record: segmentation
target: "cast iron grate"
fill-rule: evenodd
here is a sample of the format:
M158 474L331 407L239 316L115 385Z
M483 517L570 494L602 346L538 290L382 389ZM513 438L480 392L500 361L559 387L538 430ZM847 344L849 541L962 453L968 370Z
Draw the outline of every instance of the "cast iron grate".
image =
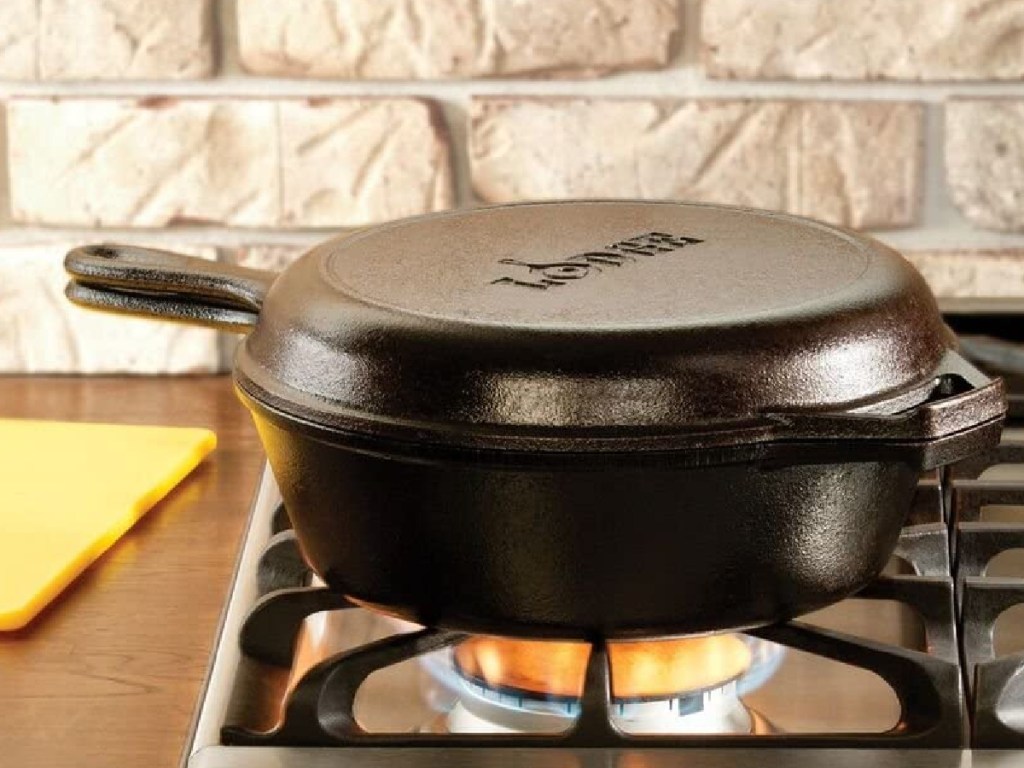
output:
M942 496L939 483L925 484L915 504L914 524L905 528L896 554L910 564L914 575L884 576L857 595L861 599L896 600L918 612L924 625L927 652L905 649L794 621L750 632L757 637L873 672L894 689L902 712L898 724L884 733L656 736L624 734L610 720L611 687L607 648L601 641L593 643L577 720L568 732L552 735L381 734L364 731L353 714L356 691L373 672L420 655L459 643L465 634L430 628L391 637L331 656L308 669L288 695L279 725L263 733L231 725L222 729L222 742L230 745L422 747L487 747L508 745L542 747L840 747L958 748L964 745L964 708L954 614L954 589L950 576L948 538L935 497ZM302 620L315 612L355 608L342 596L324 587L306 586L310 574L299 553L294 533L284 529L273 536L261 559L258 575L261 596L248 614L239 639L244 653L257 660L284 667L290 666Z
M989 565L997 555L1012 549L1024 549L1024 524L980 522L982 509L990 505L1024 506L1024 482L1000 482L976 479L984 470L995 464L1024 464L1024 441L1004 440L996 450L953 468L950 473L950 507L954 521L956 586L963 651L963 663L969 685L967 692L971 723L971 745L976 748L1024 749L1024 652L997 657L995 651L994 632L997 619L1008 609L1024 602L1024 578L995 578L985 575Z

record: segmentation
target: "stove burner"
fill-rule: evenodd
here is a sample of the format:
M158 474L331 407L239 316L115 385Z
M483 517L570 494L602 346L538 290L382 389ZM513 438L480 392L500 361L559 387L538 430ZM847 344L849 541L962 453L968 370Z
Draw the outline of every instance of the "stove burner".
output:
M754 734L755 719L739 699L736 680L732 680L717 687L661 699L615 701L609 714L611 724L623 733L638 735L726 734ZM469 679L464 679L465 691L446 718L447 732L455 734L535 733L556 734L570 730L580 712L579 700L542 698L494 689Z
M612 693L610 721L625 733L750 733L753 722L739 699L738 680L749 668L753 657L748 644L734 634L707 637L613 643L608 646ZM454 648L451 662L460 682L461 696L447 719L450 733L559 733L569 729L578 715L590 648L586 643L521 640L493 637L472 637Z

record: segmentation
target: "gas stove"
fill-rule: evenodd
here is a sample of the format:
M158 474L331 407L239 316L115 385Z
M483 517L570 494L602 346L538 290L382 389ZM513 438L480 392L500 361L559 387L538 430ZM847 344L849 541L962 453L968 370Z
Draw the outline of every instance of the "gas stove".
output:
M1024 549L1024 364L1020 364L1023 306L972 302L949 302L946 319L963 337L963 350L980 366L1005 376L1011 392L1010 420L998 449L922 478L894 557L879 580L847 600L792 622L734 634L607 643L512 640L420 627L364 610L323 586L306 566L270 471L263 471L206 684L182 760L187 768L473 764L588 766L733 765L1006 765L1022 760L1024 745L1024 608L1024 557L1014 550Z

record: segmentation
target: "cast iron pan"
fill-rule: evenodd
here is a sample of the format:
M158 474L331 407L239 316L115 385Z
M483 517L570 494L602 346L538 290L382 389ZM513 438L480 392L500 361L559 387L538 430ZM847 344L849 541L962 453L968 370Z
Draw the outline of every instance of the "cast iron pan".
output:
M997 443L1005 405L1000 381L988 379L961 358L926 286L914 269L883 245L849 232L791 216L715 206L609 201L502 206L408 220L329 241L279 275L114 244L75 249L67 257L70 299L82 305L245 332L234 370L239 397L250 408L307 559L327 584L370 608L422 623L508 636L624 637L732 630L784 620L843 598L873 580L892 553L921 470L958 460Z

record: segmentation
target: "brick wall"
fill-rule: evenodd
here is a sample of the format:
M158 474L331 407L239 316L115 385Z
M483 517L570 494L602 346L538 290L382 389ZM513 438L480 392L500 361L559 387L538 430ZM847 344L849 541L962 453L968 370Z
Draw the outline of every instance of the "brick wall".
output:
M6 183L0 196L0 372L202 372L226 369L228 343L213 332L138 320L126 321L72 308L62 298L61 257L71 245L107 239L179 248L203 257L278 268L330 233L411 214L485 202L582 196L627 196L718 201L787 210L867 230L905 252L943 294L1024 296L1024 0L274 0L4 0L0 5L0 90L5 116L0 158Z

